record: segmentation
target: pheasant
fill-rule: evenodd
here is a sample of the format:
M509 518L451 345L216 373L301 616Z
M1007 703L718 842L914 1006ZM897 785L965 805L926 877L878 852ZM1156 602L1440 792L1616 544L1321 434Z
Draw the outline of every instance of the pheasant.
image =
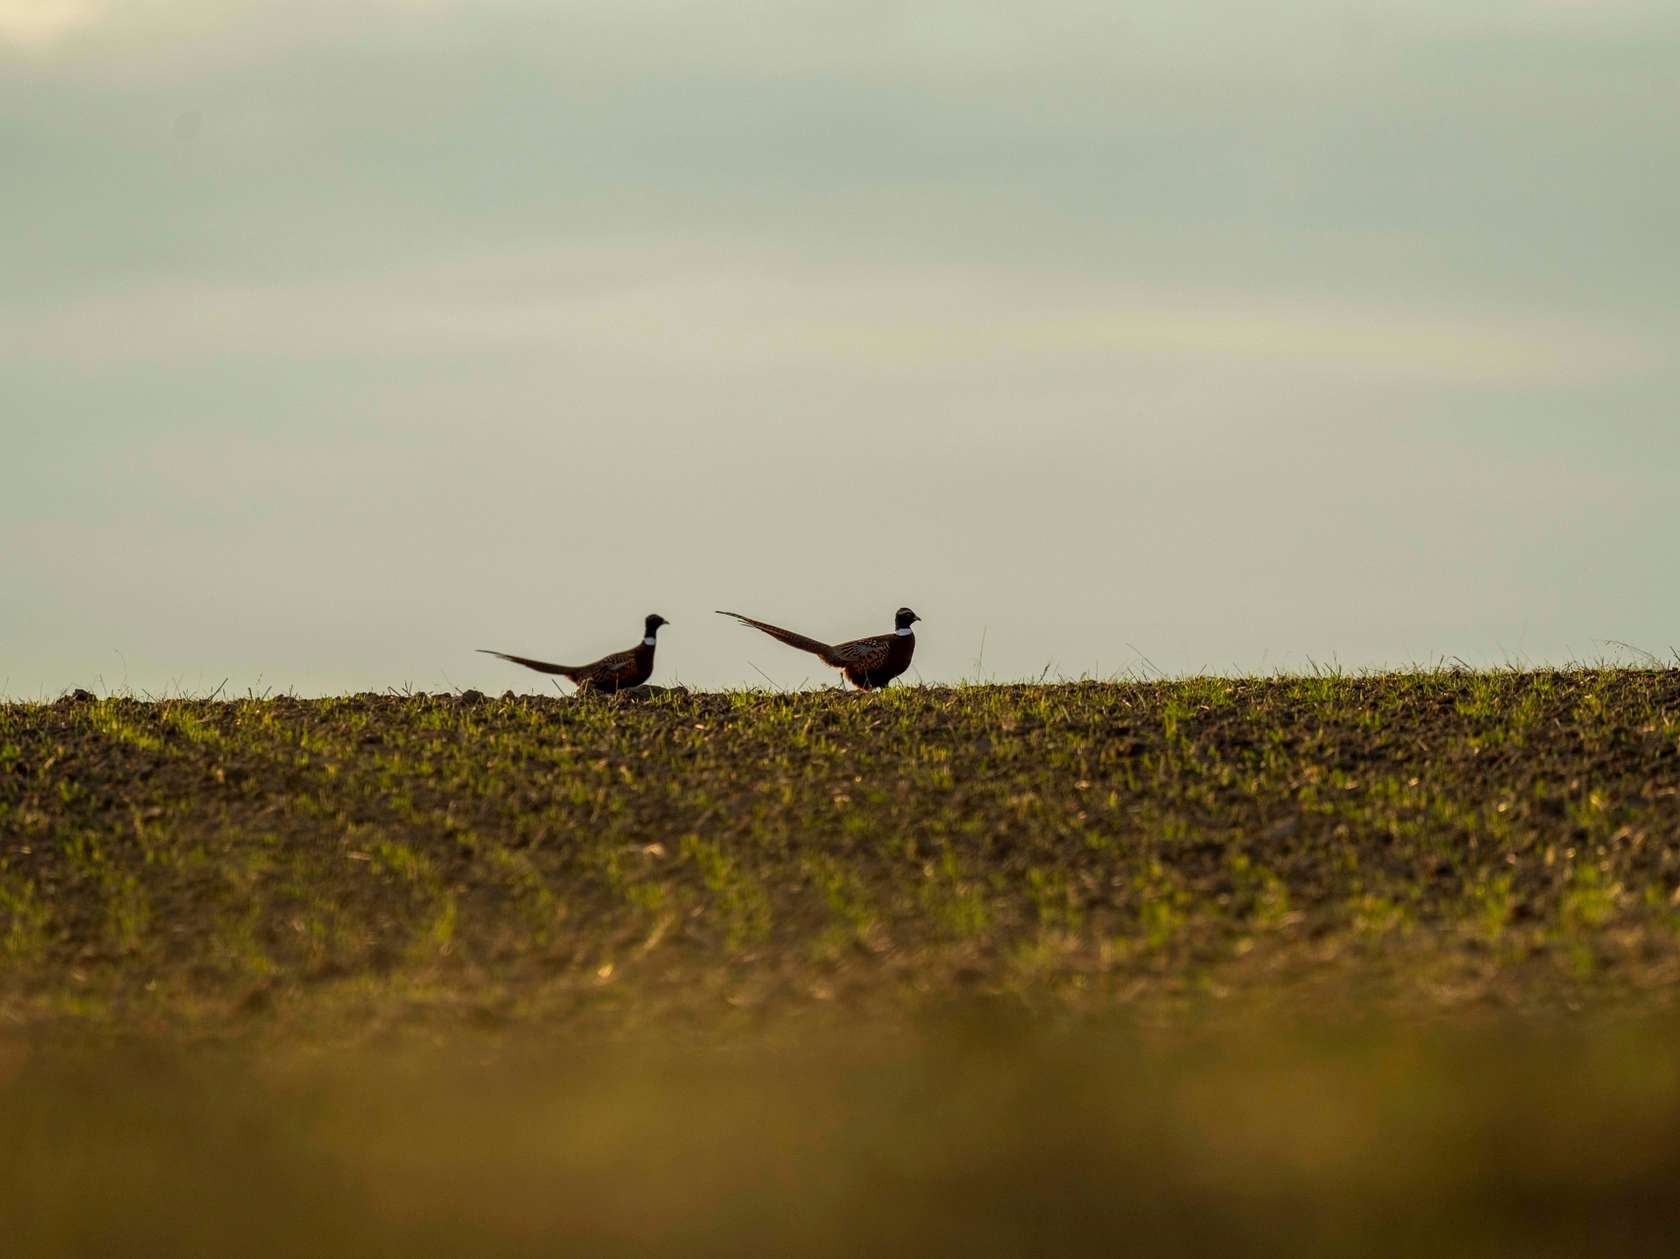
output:
M830 645L794 632L732 612L720 611L789 645L817 656L829 665L842 670L845 678L858 688L865 690L883 688L908 668L914 651L915 641L911 625L922 618L906 607L902 607L895 613L895 629L893 633L867 637L835 645Z
M577 686L579 693L594 692L612 693L642 684L652 675L657 630L669 623L659 614L649 614L645 620L645 631L643 641L632 649L611 654L589 664L575 666L550 663L486 649L480 651L543 673L560 675L567 678Z

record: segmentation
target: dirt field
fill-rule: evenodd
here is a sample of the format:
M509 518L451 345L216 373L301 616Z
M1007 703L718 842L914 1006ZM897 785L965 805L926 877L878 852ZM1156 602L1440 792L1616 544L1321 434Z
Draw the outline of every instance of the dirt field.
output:
M706 1020L837 1004L882 1012L972 992L1085 1011L1160 1000L1287 1000L1293 993L1426 1007L1562 1005L1614 996L1667 1004L1680 967L1680 671L1583 672L896 690L878 695L667 695L640 702L427 697L146 703L122 699L0 708L0 1010L8 1021L191 1030L416 1016L490 1022L554 1019L619 1030L646 1019Z

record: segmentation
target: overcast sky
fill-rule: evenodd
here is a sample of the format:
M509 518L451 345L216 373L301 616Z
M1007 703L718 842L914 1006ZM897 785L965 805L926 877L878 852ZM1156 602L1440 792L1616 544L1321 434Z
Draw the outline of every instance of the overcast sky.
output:
M475 646L578 662L634 642L646 611L668 616L656 679L710 687L829 680L818 663L711 614L725 606L832 639L885 630L900 603L918 609L920 678L1297 669L1438 660L1555 662L1679 646L1680 324L1680 5L1635 0L990 2L363 0L0 0L0 693L34 699L72 687L234 691L547 686Z

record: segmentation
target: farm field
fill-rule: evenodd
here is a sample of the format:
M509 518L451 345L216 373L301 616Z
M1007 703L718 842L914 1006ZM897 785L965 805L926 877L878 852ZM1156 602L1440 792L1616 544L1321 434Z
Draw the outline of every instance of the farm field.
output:
M0 707L0 1223L32 1253L263 1253L549 1253L563 1236L596 1253L855 1253L894 1248L1020 1254L1035 1243L1311 1253L1643 1253L1673 1225L1680 1142L1680 670L1583 670L900 689L876 694L672 694L600 700L427 695L198 701L77 698Z

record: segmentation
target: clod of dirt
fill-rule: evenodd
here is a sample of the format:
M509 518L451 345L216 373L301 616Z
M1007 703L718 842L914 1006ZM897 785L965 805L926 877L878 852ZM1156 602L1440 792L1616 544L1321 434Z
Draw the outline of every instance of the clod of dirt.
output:
M645 683L640 685L623 689L615 693L615 698L632 699L643 699L660 695L685 695L689 693L687 688L679 686L669 687Z

